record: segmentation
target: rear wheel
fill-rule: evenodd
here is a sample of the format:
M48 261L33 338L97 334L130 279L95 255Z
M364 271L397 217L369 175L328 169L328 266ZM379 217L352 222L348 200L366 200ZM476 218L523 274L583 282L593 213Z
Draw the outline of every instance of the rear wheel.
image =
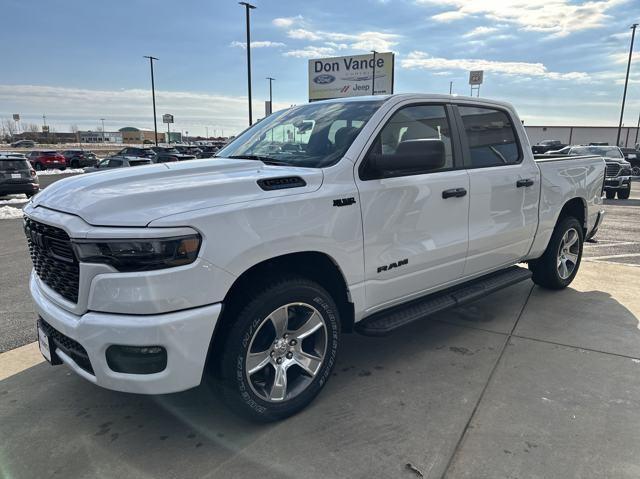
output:
M34 167L34 169L38 171L42 171L43 169L42 164L40 163L36 163Z
M616 191L614 190L606 190L605 194L607 199L614 199L616 194Z
M70 165L70 167L75 169L79 168L79 164L77 160L73 160Z
M339 323L338 310L331 296L318 284L303 278L295 277L269 285L250 295L251 299L232 320L233 324L222 342L222 351L219 367L220 380L224 399L231 408L242 415L258 421L271 421L286 418L301 410L314 399L328 380L336 358L339 340Z
M622 190L618 190L617 194L618 198L624 200L629 199L631 190L631 184L629 184L626 189Z
M532 280L540 286L550 289L563 289L571 283L577 274L581 260L583 249L583 230L579 221L572 217L566 217L557 224L544 254L539 258L529 263L529 268L533 274Z

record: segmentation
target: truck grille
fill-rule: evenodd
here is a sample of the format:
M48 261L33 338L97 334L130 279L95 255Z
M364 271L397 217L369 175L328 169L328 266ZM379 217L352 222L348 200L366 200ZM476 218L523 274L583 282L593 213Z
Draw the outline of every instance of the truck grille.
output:
M620 165L616 164L607 164L606 167L606 177L614 177L618 176L621 168Z
M39 318L38 323L41 328L51 340L56 348L58 348L74 360L79 367L93 375L94 372L86 350L83 346L74 340L63 334L54 328L41 318Z
M50 226L25 217L24 228L27 239L30 255L37 275L44 283L66 299L75 303L78 301L79 277L79 264L75 256L69 236L62 229Z

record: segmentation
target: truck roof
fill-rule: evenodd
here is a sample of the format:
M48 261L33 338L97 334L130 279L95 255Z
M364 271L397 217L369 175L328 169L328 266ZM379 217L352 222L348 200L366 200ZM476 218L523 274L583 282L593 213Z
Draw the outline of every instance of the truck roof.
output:
M380 100L387 101L393 99L399 100L432 101L436 100L448 102L451 101L463 101L466 103L473 103L498 106L510 109L514 108L510 103L501 101L477 97L472 97L460 95L437 94L427 93L398 93L400 94L382 95L372 95L332 99L315 101L314 103L356 102L363 101Z

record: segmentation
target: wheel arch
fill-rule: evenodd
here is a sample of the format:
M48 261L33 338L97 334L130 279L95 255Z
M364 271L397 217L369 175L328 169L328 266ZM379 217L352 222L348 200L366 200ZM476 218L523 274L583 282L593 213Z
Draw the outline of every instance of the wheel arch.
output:
M214 332L209 350L208 364L215 368L216 361L211 361L212 355L221 350L221 344L224 340L235 315L246 301L246 292L268 282L275 277L286 275L298 275L317 282L332 296L339 310L341 332L352 332L355 319L354 308L345 276L336 261L326 253L315 251L305 251L284 254L258 262L247 269L237 277L227 292L223 301L223 310Z
M579 221L582 226L584 236L587 232L587 202L582 197L575 197L565 202L556 220L556 225L566 217L575 217Z

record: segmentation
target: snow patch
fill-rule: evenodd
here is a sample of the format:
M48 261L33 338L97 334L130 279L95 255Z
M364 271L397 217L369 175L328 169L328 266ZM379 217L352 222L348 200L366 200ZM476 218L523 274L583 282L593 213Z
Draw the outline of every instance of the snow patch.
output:
M23 217L23 213L22 209L17 208L8 206L0 206L0 219L18 219Z
M64 170L54 169L39 171L37 173L38 176L63 175L66 174L75 174L84 173L84 169L80 168L78 169L74 169L68 168Z
M0 205L19 204L23 204L27 202L28 202L28 200L25 195L9 195L6 197L0 197Z

